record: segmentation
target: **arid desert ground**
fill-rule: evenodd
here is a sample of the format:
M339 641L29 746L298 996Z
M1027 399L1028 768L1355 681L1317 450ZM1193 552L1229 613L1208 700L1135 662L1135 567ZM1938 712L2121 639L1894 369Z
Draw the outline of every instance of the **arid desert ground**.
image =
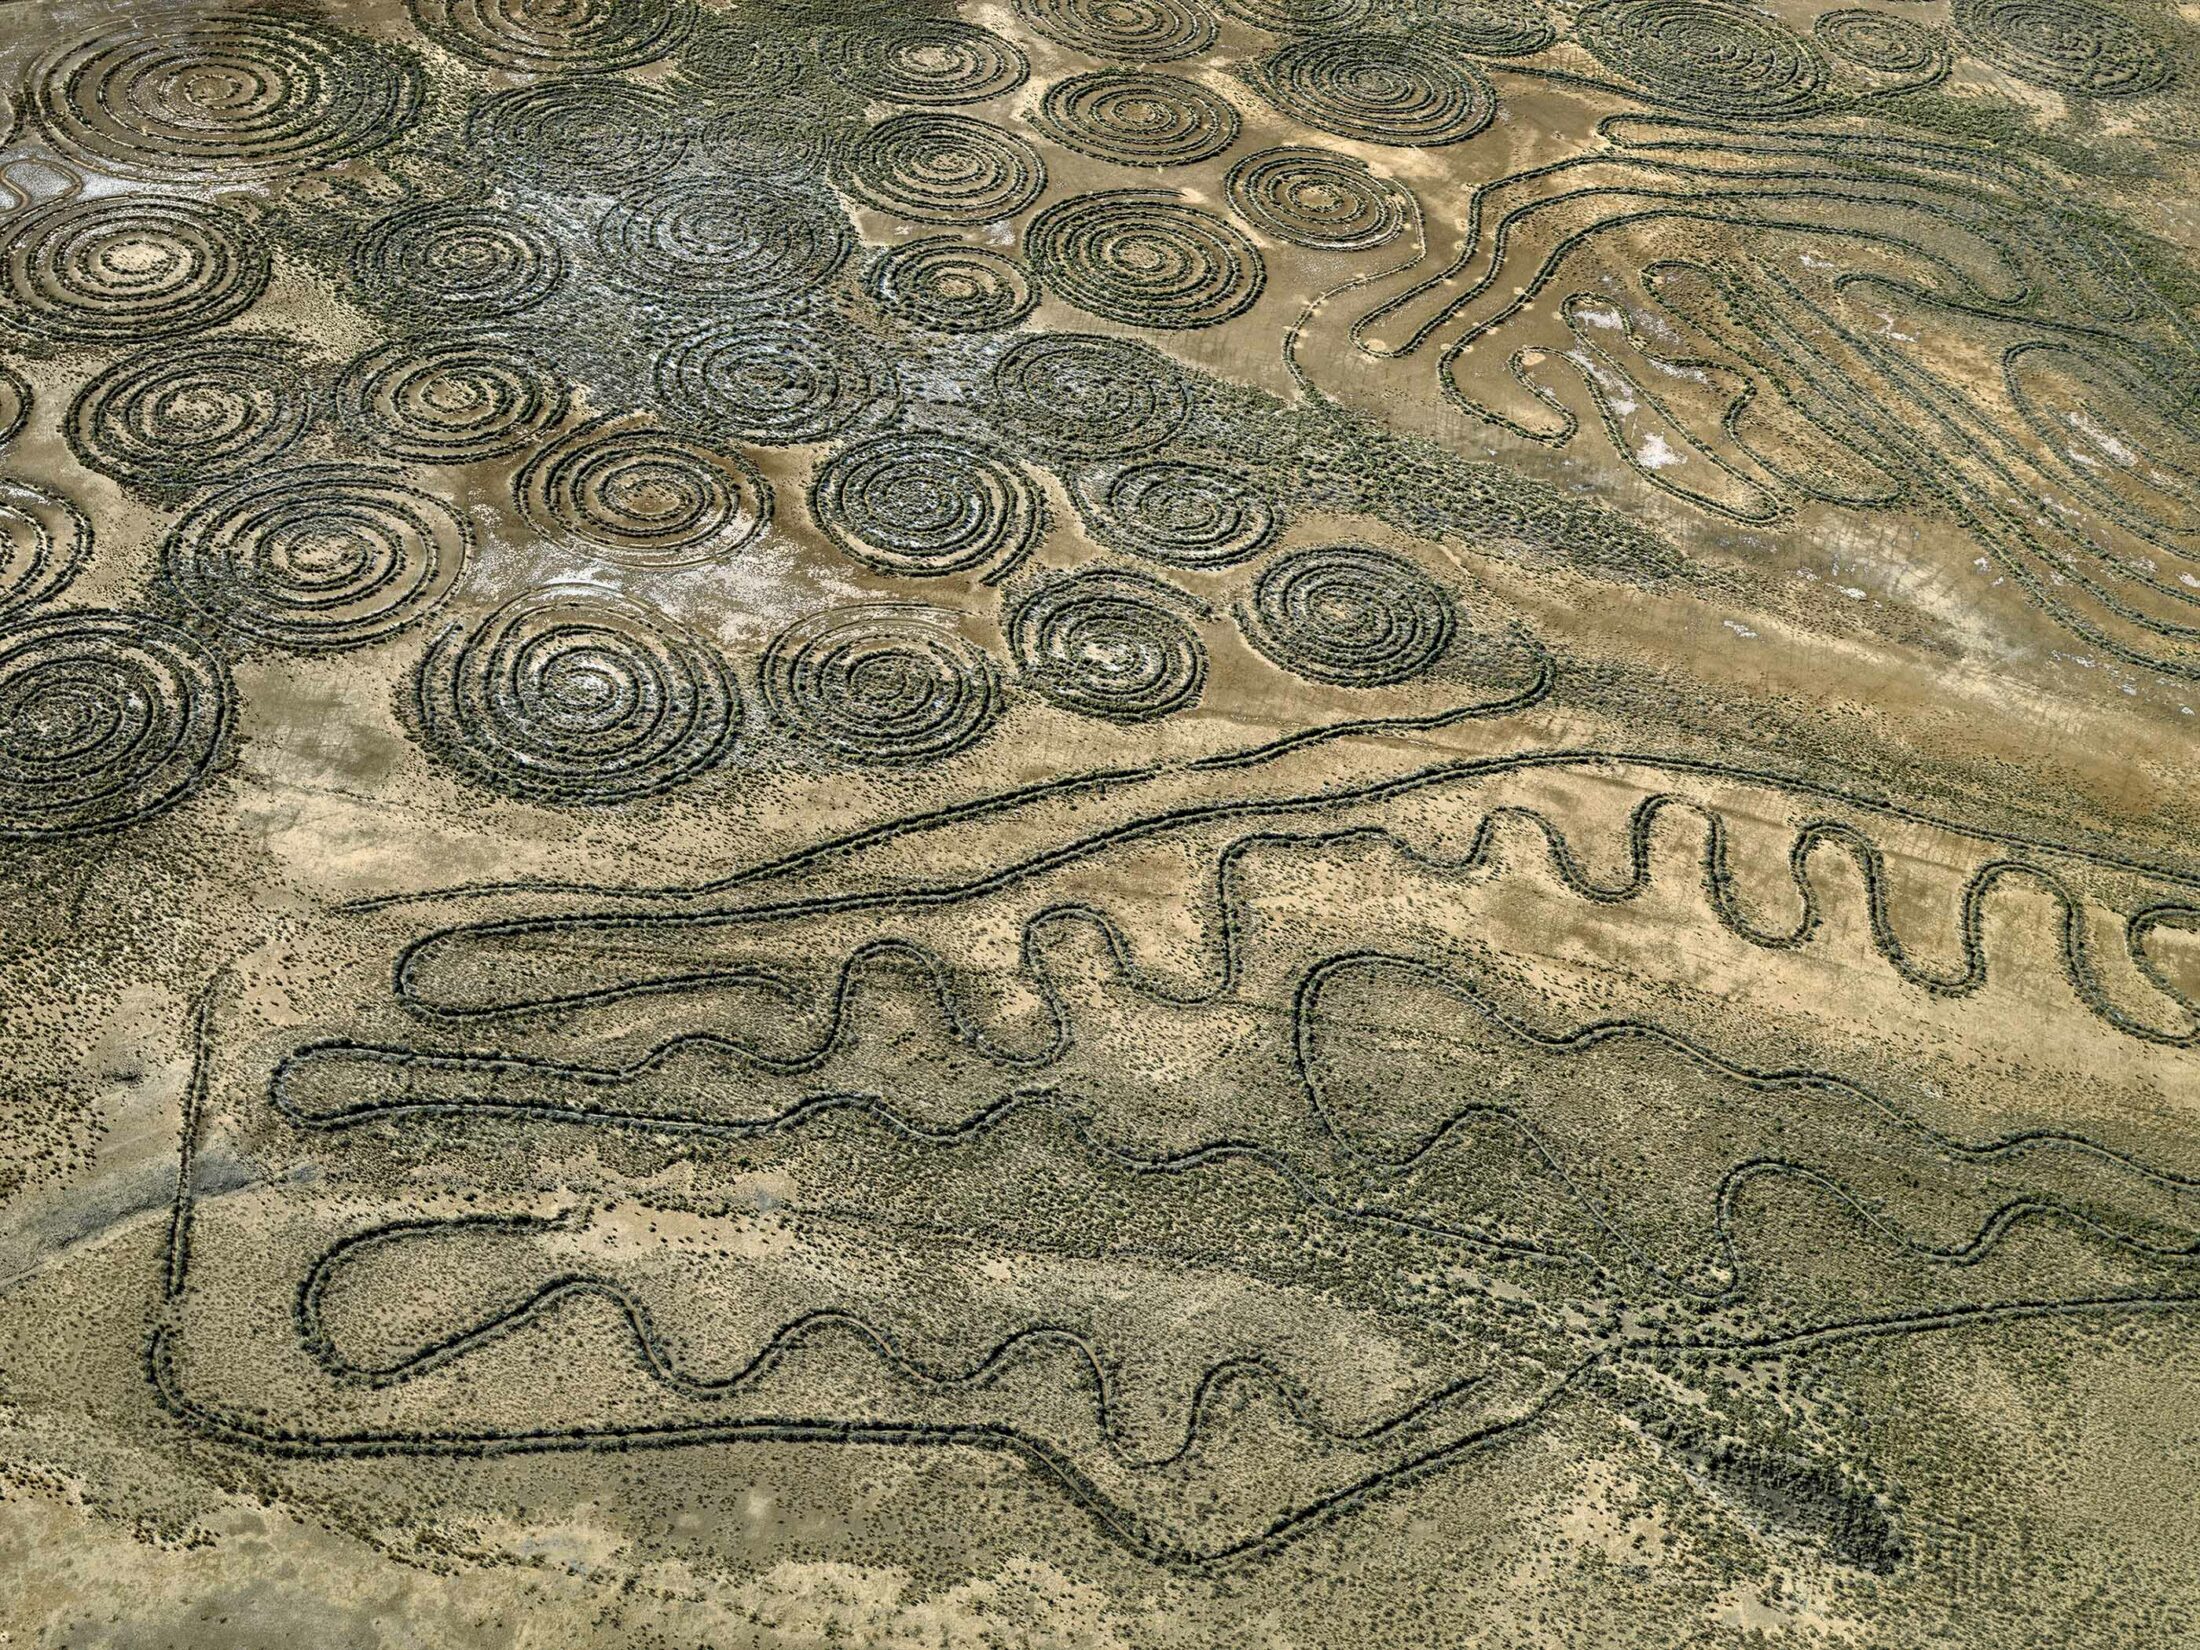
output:
M735 1650L764 1647L1326 1650L2165 1650L2200 1638L2200 5L2110 0L0 0L0 1643L105 1650Z

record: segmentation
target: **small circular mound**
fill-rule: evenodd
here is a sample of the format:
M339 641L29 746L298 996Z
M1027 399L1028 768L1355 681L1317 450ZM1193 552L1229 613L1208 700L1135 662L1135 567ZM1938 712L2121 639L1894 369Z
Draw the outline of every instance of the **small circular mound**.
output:
M524 338L506 333L440 332L393 340L364 352L344 369L335 398L338 415L354 438L383 455L428 464L461 464L522 451L563 422L571 406L571 388L552 364Z
M1119 722L1146 722L1190 708L1200 700L1206 680L1207 656L1191 617L1202 611L1194 598L1162 581L1137 574L1094 569L1053 580L1018 602L1006 624L1010 648L1023 681L1049 700L1077 714Z
M948 333L980 333L1004 330L1026 319L1038 303L1038 289L1028 266L1008 255L988 248L970 246L946 235L916 239L878 255L866 273L866 290L882 311L917 326Z
M134 194L57 201L19 216L11 227L0 310L20 329L57 340L133 342L212 328L238 316L259 299L271 278L270 252L257 231L235 212L191 200Z
M1013 217L1029 207L1045 189L1046 169L1037 149L1025 140L988 123L964 115L919 112L893 116L871 129L849 149L845 163L852 190L869 204L920 223L979 224Z
M1876 73L1911 76L1946 67L1947 54L1941 38L1935 31L1907 18L1877 10L1855 8L1821 13L1813 24L1813 36L1828 54Z
M134 824L174 806L204 785L224 750L234 716L235 690L224 664L196 638L159 620L125 611L81 610L22 619L0 628L0 839L59 839L94 834Z
M299 652L346 649L377 641L420 619L446 599L472 549L472 528L443 502L409 485L400 470L323 462L264 472L214 492L173 526L162 546L163 574L178 597L207 620L231 633Z
M72 402L63 428L70 447L85 467L135 486L173 487L225 480L263 468L281 458L304 434L320 409L321 393L299 340L279 336L235 335L157 347L128 356L89 381Z
M1272 500L1230 471L1209 464L1172 460L1148 460L1100 477L1082 477L1075 494L1080 513L1091 536L1105 546L1182 568L1211 569L1244 562L1269 547L1283 526L1283 514Z
M661 403L674 418L717 435L776 445L816 443L841 432L873 406L894 401L899 394L891 367L855 333L798 320L760 320L703 324L675 338L660 354L653 368L653 383Z
M1559 33L1540 0L1414 0L1415 24L1427 31L1426 38L1444 49L1497 58L1528 56L1554 45Z
M1265 282L1265 267L1257 248L1239 231L1218 216L1184 204L1168 191L1124 190L1073 197L1041 212L1025 233L1025 249L1044 284L1071 305L1107 319L1155 330L1182 330L1217 325L1247 311L1257 302Z
M1248 641L1274 663L1306 679L1343 686L1371 687L1404 681L1428 671L1450 646L1457 622L1451 595L1415 564L1390 552L1358 544L1310 547L1278 557L1256 579L1250 600L1239 603L1235 616Z
M1387 244L1405 230L1411 214L1412 197L1401 185L1376 176L1363 161L1309 146L1280 146L1257 152L1234 165L1226 179L1226 196L1232 208L1258 231L1286 244L1319 251L1365 251Z
M960 634L954 614L917 603L870 603L829 610L793 624L772 641L759 664L759 684L764 699L776 721L801 743L866 767L927 763L967 749L989 732L1003 710L999 670L985 652Z
M1046 91L1033 121L1053 140L1087 155L1126 166L1167 166L1193 164L1223 153L1238 139L1240 118L1230 103L1208 89L1178 76L1148 72L1098 71L1061 80Z
M525 594L493 612L472 633L446 632L426 652L416 677L412 710L424 747L480 787L532 802L591 806L620 805L691 782L720 764L732 748L743 716L739 690L722 655L653 609L607 589L555 586Z
M392 308L462 323L518 314L547 300L563 282L566 262L556 243L522 217L496 208L432 201L402 209L372 224L354 249L350 264L355 279L371 298Z
M1169 61L1197 55L1214 44L1218 27L1213 16L1192 0L1017 0L1018 13L1039 34L1096 58L1130 61Z
M1011 460L978 445L952 437L918 432L891 432L851 445L834 454L814 475L809 498L811 512L821 530L844 554L880 572L917 576L949 574L996 562L995 578L1031 552L1047 524L1042 495L1030 476Z
M1383 35L1316 35L1292 41L1261 61L1252 72L1253 81L1280 110L1305 124L1339 136L1387 146L1438 146L1459 142L1484 130L1496 116L1496 92L1486 76L1470 63L1449 58L1410 39Z
M1219 10L1231 18L1272 33L1287 34L1310 33L1348 29L1364 21L1372 9L1372 0L1215 0Z
M1191 415L1190 391L1170 361L1148 348L1131 341L1090 334L1055 334L1021 338L1001 354L992 373L995 418L1013 448L1026 445L1055 458L1086 461L1128 457L1163 446L1182 430Z
M689 141L679 125L679 107L668 93L616 79L581 78L554 81L502 91L481 99L467 118L466 139L507 174L537 188L564 195L618 194L644 185L679 165Z
M816 41L819 61L833 80L877 101L940 105L980 102L1002 96L1024 84L1029 74L1029 61L1019 47L995 32L950 18L915 17L830 29Z
M225 178L275 175L339 162L380 149L413 126L425 90L418 66L406 53L309 22L235 10L143 19L92 36L46 57L31 73L31 90L42 126L57 149L100 170L140 176L218 172Z
M2089 0L1956 0L1953 23L1967 45L1994 66L2018 78L2061 92L2103 97L2143 95L2160 89L2171 80L2171 64L2158 46L2126 18Z
M53 599L75 579L89 558L93 540L92 523L80 508L65 496L24 482L0 479L0 616L10 616Z
M21 432L27 422L33 403L33 393L28 382L12 368L0 362L0 446L4 446Z
M1594 0L1575 19L1575 38L1606 67L1634 82L1651 101L1701 114L1737 117L1776 117L1803 111L1821 102L1828 76L1827 62L1814 45L1774 19L1726 0Z
M430 39L459 56L482 65L531 73L603 72L629 68L660 59L680 44L693 26L696 11L673 0L408 0L416 25Z
M772 511L772 489L753 464L736 451L667 431L645 419L612 415L579 427L535 453L514 479L515 500L525 521L547 540L627 567L664 570L699 566L723 560L745 548L764 531Z
M594 236L603 277L624 289L668 301L763 306L783 302L824 285L844 264L854 245L853 229L836 205L764 179L742 175L725 175L664 183L616 204L599 223Z

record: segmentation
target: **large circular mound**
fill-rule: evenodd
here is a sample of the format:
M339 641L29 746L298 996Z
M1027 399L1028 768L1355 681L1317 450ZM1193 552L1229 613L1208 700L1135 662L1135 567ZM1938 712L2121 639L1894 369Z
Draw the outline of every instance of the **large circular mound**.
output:
M872 603L833 609L791 625L770 644L759 667L761 691L776 721L802 744L866 767L930 763L968 748L988 733L1003 709L998 669L984 651L961 635L954 614L917 603Z
M1192 620L1200 606L1187 594L1162 581L1140 574L1093 569L1050 581L1018 602L1006 621L1010 647L1023 681L1049 700L1080 715L1120 722L1148 722L1193 707L1202 695L1207 675L1207 654Z
M1025 470L1004 456L958 437L900 430L858 442L833 455L818 471L810 489L810 511L827 538L852 558L881 572L918 576L956 573L992 564L994 578L1031 553L1048 519L1040 491Z
M394 469L334 463L301 465L261 472L214 492L174 525L162 547L164 575L173 591L203 618L233 635L301 652L347 649L380 640L424 617L447 597L469 557L474 537L470 523Z
M1376 177L1364 162L1328 150L1305 146L1278 146L1254 153L1232 167L1225 186L1230 206L1252 227L1275 240L1317 251L1365 251L1387 244L1406 229L1413 199L1401 185Z
M427 749L484 788L536 802L601 806L628 802L690 782L717 766L731 750L742 718L739 691L721 654L640 602L604 589L554 587L528 593L500 608L470 633L447 632L425 654L415 680L414 713Z
M1030 316L1040 297L1031 269L1020 260L990 248L969 245L948 235L914 239L880 254L866 273L866 290L881 310L915 326L948 333L979 333L1006 330Z
M1470 63L1398 35L1314 35L1290 42L1250 69L1252 80L1285 114L1317 129L1372 144L1407 147L1441 146L1468 139L1487 128L1496 115L1497 96L1485 73Z
M408 0L415 21L425 36L459 56L484 66L540 74L620 70L651 62L671 53L691 32L698 11L675 0Z
M1027 209L1045 189L1047 172L1038 150L1025 140L986 122L951 113L913 112L892 117L872 128L849 150L846 165L852 190L867 203L915 222L955 225L988 223L1012 217Z
M0 627L0 839L72 838L128 826L176 805L204 785L226 745L235 710L235 690L224 664L195 637L161 621L129 611L80 610L33 617Z
M1045 286L1066 302L1108 320L1158 330L1183 330L1217 325L1245 312L1257 302L1265 281L1266 270L1258 249L1226 220L1180 201L1169 191L1125 190L1073 197L1043 211L1026 231L1025 249Z
M2019 78L2059 91L2098 97L2135 96L2158 90L2171 80L2169 59L2140 29L2119 14L2088 0L1957 0L1953 23L1967 45L1996 67Z
M217 173L224 181L303 170L371 153L400 137L417 119L425 91L418 67L406 53L308 21L236 11L150 17L90 37L45 59L32 71L31 88L40 122L57 149L98 169L142 176Z
M668 431L648 419L613 415L582 425L536 452L513 480L522 518L549 542L632 569L673 570L723 562L761 536L772 514L771 486L750 461L731 448Z
M1373 547L1347 544L1311 547L1282 556L1264 568L1236 615L1251 645L1283 668L1308 679L1341 686L1371 687L1404 681L1427 672L1449 648L1457 622L1452 598L1434 579L1405 558Z
M63 431L80 463L120 481L144 487L182 487L223 481L258 470L282 458L309 429L325 398L300 341L279 335L233 334L160 346L131 354L88 381L68 409Z
M234 211L185 199L137 193L84 199L63 199L23 214L11 223L0 314L26 332L65 341L130 343L208 329L235 318L259 300L271 279L271 254L259 233Z
M1183 77L1151 72L1099 71L1057 81L1044 95L1033 121L1055 142L1096 158L1126 166L1169 166L1194 164L1225 152L1237 139L1241 122L1236 110L1221 96Z
M1216 19L1194 0L1017 0L1017 9L1028 25L1047 38L1102 60L1167 61L1199 55L1216 41Z
M1022 338L1003 352L993 368L994 417L1013 445L1027 445L1057 459L1080 461L1129 457L1167 444L1183 427L1191 415L1190 390L1168 359L1137 343L1093 334L1049 334Z
M1723 0L1594 0L1576 19L1575 36L1602 64L1636 84L1652 101L1706 115L1736 117L1775 117L1802 112L1821 102L1828 76L1827 62L1812 42L1763 14Z

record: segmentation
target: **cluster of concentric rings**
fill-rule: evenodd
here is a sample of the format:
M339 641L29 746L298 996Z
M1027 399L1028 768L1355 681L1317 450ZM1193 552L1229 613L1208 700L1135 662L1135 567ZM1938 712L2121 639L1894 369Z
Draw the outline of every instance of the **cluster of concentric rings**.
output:
M798 622L774 637L762 659L758 676L763 697L777 723L801 743L819 751L860 765L903 765L932 761L968 748L989 732L1003 710L999 671L984 650L960 634L954 614L917 603L869 603L829 610Z
M1038 287L1028 267L1018 259L990 248L969 245L948 236L930 236L913 240L879 254L866 271L866 291L882 311L917 326L949 333L979 333L1004 330L1026 319L1038 304Z
M473 529L445 503L409 484L400 470L339 463L315 463L260 472L211 493L173 526L162 546L163 574L174 593L207 621L238 636L296 651L340 650L378 640L422 618L446 598L467 562Z
M1266 273L1260 253L1242 233L1218 216L1185 204L1170 191L1120 190L1073 197L1046 209L1033 220L1025 235L1025 250L1045 286L1070 304L1106 319L1147 328L1177 330L1217 325L1249 310L1261 295Z
M535 452L514 479L515 498L524 520L548 541L631 568L676 569L721 561L746 547L764 531L772 511L772 492L766 479L736 450L665 430L645 418L607 416L576 428Z
M1438 146L1460 141L1483 131L1496 116L1495 88L1477 67L1400 35L1314 35L1289 42L1254 67L1255 85L1286 114L1319 130L1370 143L1397 146Z
M1956 0L1954 25L1967 44L1987 61L2017 77L2053 89L2098 97L2139 95L2160 89L2172 77L2169 60L2158 46L2126 18L2089 0Z
M323 394L300 341L283 336L234 334L155 347L126 357L86 382L67 413L63 434L84 466L135 486L172 487L221 481L259 469L280 459L302 437L317 415Z
M1192 81L1169 74L1104 70L1070 77L1047 88L1034 120L1052 140L1091 156L1123 165L1162 166L1194 164L1225 152L1237 139L1241 118L1227 100Z
M876 100L895 103L958 104L989 100L1015 90L1029 78L1029 61L1019 47L995 32L951 18L895 16L826 31L815 46L821 63L834 80Z
M564 422L572 402L571 388L534 340L502 331L446 331L396 338L367 350L346 367L337 385L337 413L353 437L382 455L429 464L461 464L522 451Z
M351 252L351 271L359 286L380 303L421 316L465 322L506 317L530 309L554 295L564 280L565 260L555 241L517 215L488 206L432 200L406 207L373 223Z
M415 23L426 36L455 54L486 66L535 73L620 70L651 62L670 53L693 27L696 11L679 0L409 0Z
M843 265L853 248L853 231L837 205L807 193L758 178L732 175L685 179L657 185L618 201L597 225L595 239L602 275L615 284L645 296L679 302L732 303L761 306L792 298L823 284Z
M1046 188L1046 167L1037 149L1025 140L988 123L964 115L918 111L894 116L872 128L848 150L845 163L852 190L872 205L919 223L980 224L1013 217L1029 207Z
M30 616L0 627L0 838L47 839L81 836L135 823L173 806L205 783L224 749L234 712L235 690L223 663L191 634L148 616L120 611L78 610Z
M271 256L261 236L236 212L196 201L141 193L61 200L25 212L11 223L0 312L24 331L64 340L134 342L210 328L236 317L257 302L271 279Z
M1094 569L1051 580L1021 599L1009 614L1006 629L1020 679L1049 700L1079 714L1125 723L1157 719L1194 706L1203 694L1208 658L1192 619L1200 610L1193 598L1162 581L1140 574Z
M1347 544L1309 547L1280 556L1260 571L1249 599L1237 607L1238 624L1254 647L1284 669L1317 682L1367 688L1403 681L1427 672L1450 647L1457 621L1452 599L1442 586L1408 559L1373 547Z
M322 25L239 10L150 17L93 35L43 60L32 73L32 86L41 126L58 149L99 169L137 175L219 173L226 179L306 169L365 154L390 143L414 123L424 95L420 71L407 55Z
M881 572L934 576L991 565L994 578L1030 553L1046 527L1043 498L1028 473L1004 455L953 436L899 430L856 443L834 454L815 474L809 506L821 531L848 556Z
M497 610L469 632L447 631L427 650L417 673L412 707L426 748L480 786L529 801L581 805L621 804L693 781L723 762L742 723L739 691L719 651L636 600L605 589L555 586L525 594Z
M1018 340L1001 354L992 370L993 415L1012 445L1026 445L1058 459L1087 461L1126 458L1164 446L1182 430L1191 413L1190 393L1182 377L1167 359L1134 342L1092 334L1040 334Z
M652 370L657 397L674 418L715 435L774 445L816 443L839 433L873 407L892 404L897 391L892 367L854 330L804 319L704 322L675 336L661 351Z
M1041 35L1097 58L1130 61L1169 61L1198 55L1214 43L1217 31L1215 19L1195 0L1016 0L1020 16Z
M1712 116L1756 117L1787 115L1809 108L1821 101L1828 76L1827 62L1811 42L1765 14L1727 0L1593 0L1575 20L1575 36L1602 64L1630 80L1649 98L1670 106Z
M562 79L498 92L482 99L468 116L467 141L512 177L557 194L616 194L636 188L676 168L686 153L689 137L681 130L679 106L666 91L609 78Z
M1280 146L1256 152L1232 167L1226 180L1226 194L1232 208L1258 231L1280 242L1319 251L1366 251L1389 243L1405 229L1412 214L1412 197L1400 184L1378 177L1359 159L1310 146Z
M1087 531L1103 546L1179 567L1209 569L1241 563L1268 549L1283 526L1282 512L1272 499L1230 470L1206 463L1164 458L1147 460L1081 478L1075 496Z

